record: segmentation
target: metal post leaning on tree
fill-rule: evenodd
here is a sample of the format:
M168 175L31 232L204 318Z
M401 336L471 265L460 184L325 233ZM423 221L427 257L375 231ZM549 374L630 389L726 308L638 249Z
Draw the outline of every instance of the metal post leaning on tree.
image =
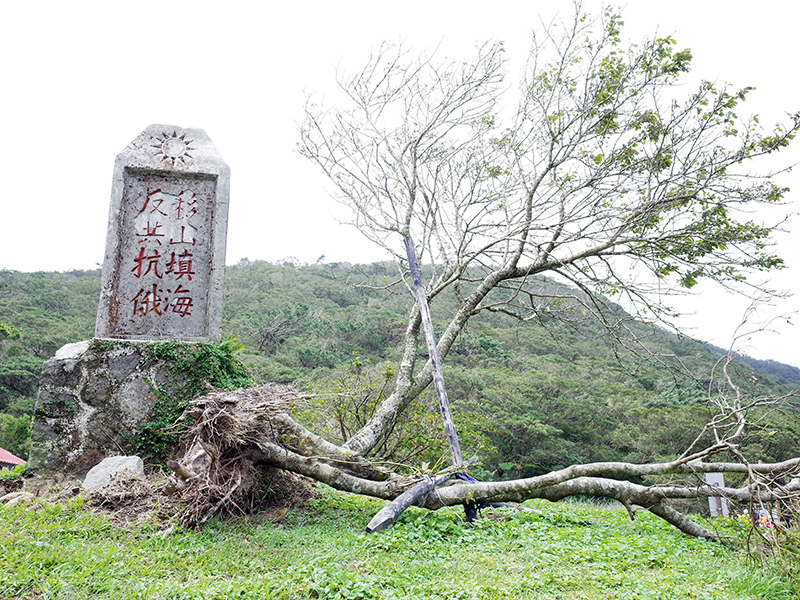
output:
M409 267L413 282L418 306L420 311L432 369L434 385L441 415L443 420L445 433L447 437L452 459L453 466L459 468L463 463L462 454L445 388L440 359L433 330L432 322L425 292L416 258L414 243L410 236L405 236L404 241Z
M410 236L404 236L404 242L410 270L426 339L432 369L434 385L448 443L455 471L423 480L402 494L373 517L366 529L368 533L377 532L387 527L395 521L405 509L428 495L436 485L440 485L454 475L468 482L476 482L463 471L464 463L459 442L446 392L441 366L441 362L437 347L425 290L422 282L413 241ZM464 504L467 520L472 521L477 515L477 507L473 504ZM477 461L473 459L465 464L471 464Z

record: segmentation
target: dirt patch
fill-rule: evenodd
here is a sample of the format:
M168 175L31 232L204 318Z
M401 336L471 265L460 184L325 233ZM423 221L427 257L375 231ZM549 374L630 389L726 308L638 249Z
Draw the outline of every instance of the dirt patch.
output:
M111 476L105 484L88 492L88 505L109 513L112 523L122 526L129 526L146 522L162 523L171 520L181 510L180 502L164 494L161 490L164 479L163 475L146 478L127 470L123 470Z
M198 506L213 507L218 503L218 498L199 500L196 493L168 494L164 492L166 477L162 475L154 475L147 478L135 475L129 471L123 471L112 476L106 484L89 492L87 504L107 514L115 525L126 527L147 522L154 523L158 529L165 530L176 521L182 525L200 526L189 519L196 519L195 512ZM209 517L217 512L223 517L234 518L267 511L292 509L304 505L307 500L319 496L312 481L301 476L272 467L260 466L253 471L260 481L250 489L247 504L234 494L230 495L237 501L236 505L225 505L213 513L206 513ZM190 504L191 499L195 501L195 505Z

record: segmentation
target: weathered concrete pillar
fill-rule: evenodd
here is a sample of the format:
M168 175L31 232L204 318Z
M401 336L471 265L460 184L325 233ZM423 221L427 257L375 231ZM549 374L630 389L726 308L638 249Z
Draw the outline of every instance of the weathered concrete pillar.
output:
M98 338L207 340L219 342L220 333L229 195L229 169L203 130L152 124L117 156L114 169L101 294L95 334Z

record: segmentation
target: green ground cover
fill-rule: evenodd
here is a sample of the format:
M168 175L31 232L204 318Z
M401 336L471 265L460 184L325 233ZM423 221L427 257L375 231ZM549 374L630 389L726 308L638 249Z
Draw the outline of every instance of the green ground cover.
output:
M80 498L57 504L39 503L0 509L1 597L27 599L252 599L283 598L365 599L416 598L439 599L684 599L794 599L800 592L796 583L750 563L739 548L687 537L660 520L641 513L632 523L623 509L588 504L535 501L526 504L536 512L488 512L474 525L463 523L460 510L424 511L411 508L396 526L380 534L366 535L363 527L383 503L327 490L321 497L277 520L266 515L237 523L211 523L201 532L177 530L165 536L153 522L130 528L116 527L106 514L95 512ZM733 536L742 532L740 523L719 520L714 522Z

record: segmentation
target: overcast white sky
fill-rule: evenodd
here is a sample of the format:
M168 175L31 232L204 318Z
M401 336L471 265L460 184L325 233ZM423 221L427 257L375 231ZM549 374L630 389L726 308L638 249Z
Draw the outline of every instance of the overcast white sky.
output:
M559 10L569 14L572 0L481 1L407 0L403 2L311 1L288 3L219 1L51 2L5 2L0 17L0 54L2 95L0 165L5 191L1 204L0 269L26 271L94 268L102 262L114 156L152 122L205 129L232 170L227 264L243 258L273 260L291 256L312 263L324 254L327 261L365 262L384 258L356 232L336 224L337 205L329 197L324 179L294 151L305 91L332 91L336 65L359 66L380 41L402 39L419 50L442 44L444 55L465 57L475 42L491 39L504 40L512 65L524 62L532 28ZM800 108L800 86L797 82L797 25L800 20L800 4L782 1L700 0L629 0L624 10L626 36L634 40L656 32L674 35L680 48L692 48L694 77L758 88L746 106L769 124ZM690 334L726 347L747 303L718 293L711 284L703 284L683 309L694 314L682 321ZM781 320L778 334L756 336L741 349L759 358L770 358L800 366L800 333ZM789 268L774 278L776 288L799 290L800 248L796 234L779 237L779 249ZM764 319L795 312L799 300L792 298L762 312ZM796 204L800 188L800 169L782 179L796 190L789 196ZM800 161L800 147L783 154L779 166ZM586 9L597 13L600 1L583 2ZM800 229L797 218L788 228Z

